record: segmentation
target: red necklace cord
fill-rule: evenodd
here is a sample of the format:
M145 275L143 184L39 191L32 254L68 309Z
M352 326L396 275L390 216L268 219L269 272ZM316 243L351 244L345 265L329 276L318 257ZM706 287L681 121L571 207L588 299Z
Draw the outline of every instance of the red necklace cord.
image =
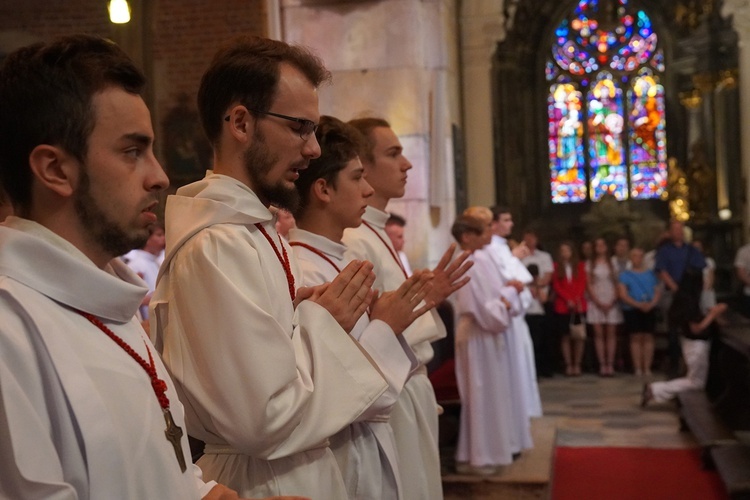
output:
M148 345L144 342L149 358L149 364L130 346L97 318L91 314L81 311L76 311L80 314L103 332L129 355L144 369L151 379L151 384L161 408L165 411L169 411L170 403L166 394L167 386L166 382L158 377L155 367L154 360Z
M403 273L405 278L408 279L408 276L399 258L392 248L386 242L378 232L367 222L363 220L363 224L371 230L380 240L387 249Z
M293 274L291 270L290 261L283 243L279 241L281 248L281 253L273 240L264 227L259 223L254 224L264 236L272 247L285 272L291 299L294 301L296 297L295 282Z
M299 246L305 248L310 251L314 253L323 259L331 265L336 271L340 273L341 269L327 256L320 250L312 246L305 243L296 241L290 242L290 246Z

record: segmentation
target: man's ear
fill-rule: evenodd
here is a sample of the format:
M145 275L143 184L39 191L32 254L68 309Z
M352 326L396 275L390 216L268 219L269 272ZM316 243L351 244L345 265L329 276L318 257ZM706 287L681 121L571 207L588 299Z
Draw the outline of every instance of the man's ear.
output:
M312 193L316 199L326 203L330 202L331 198L331 187L324 178L319 178L314 181L311 187Z
M37 183L62 197L70 197L79 185L81 165L79 161L59 147L48 145L39 145L32 150L29 156L29 165Z
M230 109L227 114L225 120L228 124L230 132L237 141L245 143L251 141L253 135L253 128L255 125L255 117L243 105L237 104Z

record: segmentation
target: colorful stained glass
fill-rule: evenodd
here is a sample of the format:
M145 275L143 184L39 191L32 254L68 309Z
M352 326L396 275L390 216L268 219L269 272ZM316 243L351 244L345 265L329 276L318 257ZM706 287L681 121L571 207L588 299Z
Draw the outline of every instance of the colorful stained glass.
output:
M611 194L621 201L630 197L638 199L659 197L666 187L666 146L664 120L664 92L654 72L664 72L664 56L650 18L644 11L630 6L628 0L579 0L571 14L560 22L555 31L555 39L545 69L546 81L553 82L548 99L550 168L551 172L552 202L559 203L600 199L603 194ZM578 133L571 134L566 122L578 122ZM567 102L569 98L578 104L570 106ZM622 89L629 89L626 101ZM585 116L586 126L580 124Z
M667 186L667 164L664 95L664 88L650 71L643 69L633 81L632 88L629 92L630 171L631 187L631 196L636 199L659 198Z
M553 203L564 203L584 201L586 197L586 183L583 144L582 94L573 83L557 83L551 86L548 100L549 150L549 161L551 174L550 183Z
M623 143L623 135L625 123L622 90L607 72L601 72L587 97L587 129L589 142L590 196L592 200L599 200L603 194L613 194L618 200L627 199L627 175L625 167L625 159Z

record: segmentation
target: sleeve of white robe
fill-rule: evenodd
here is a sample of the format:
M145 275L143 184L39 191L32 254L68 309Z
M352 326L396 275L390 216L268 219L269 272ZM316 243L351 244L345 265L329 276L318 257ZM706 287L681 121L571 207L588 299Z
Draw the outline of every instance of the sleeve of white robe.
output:
M380 369L381 373L388 385L388 390L370 407L356 421L366 421L388 409L392 408L399 396L411 371L418 366L418 362L412 350L402 335L396 335L388 324L380 320L370 321L365 313L356 324L351 333ZM298 263L301 273L297 280L304 286L313 286L331 281L331 275L327 275L312 261L298 256Z
M385 381L328 312L313 302L303 301L295 312L293 332L266 311L273 310L272 302L291 298L277 296L263 284L264 275L257 251L245 240L230 232L204 231L191 240L173 259L170 268L179 267L180 273L169 272L169 289L173 295L168 303L157 303L157 336L164 338L164 359L186 395L185 407L191 405L203 431L195 436L207 442L225 442L242 453L270 460L315 447L356 419L386 390ZM165 336L164 328L174 332Z
M391 408L396 402L412 370L417 367L418 363L410 347L403 337L394 333L391 327L381 320L376 320L370 322L360 334L358 340L379 367L383 376L389 387L379 400L360 420L365 420L385 409Z
M74 441L75 431L67 418L60 417L59 429L53 429L48 415L54 413L54 409L48 407L43 391L38 389L44 386L39 375L42 371L31 343L22 332L24 328L14 314L3 315L3 323L0 328L0 415L0 461L2 468L0 475L0 498L41 498L59 500L77 498L76 488L64 480L65 475L64 466L52 437L56 433L62 431L71 434L67 441ZM71 453L71 460L65 465L70 469L78 471L80 476L85 476L85 464ZM0 302L0 313L4 308Z
M463 287L456 292L456 306L458 315L471 315L482 330L499 333L506 330L511 320L509 311L501 299L501 293L488 294L488 289L482 286L481 280L484 278L476 272L472 273L475 268L469 270L472 279Z

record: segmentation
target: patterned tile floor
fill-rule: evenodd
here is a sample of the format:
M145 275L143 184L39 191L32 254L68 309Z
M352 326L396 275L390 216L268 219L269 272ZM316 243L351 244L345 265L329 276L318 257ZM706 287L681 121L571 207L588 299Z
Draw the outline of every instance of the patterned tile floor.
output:
M455 444L459 406L446 406L446 412L441 418L441 453L445 500L492 500L496 499L541 500L549 497L549 483L555 446L605 446L671 448L681 448L697 446L691 434L680 432L676 404L650 405L643 410L639 405L643 379L627 374L619 374L613 378L601 378L589 373L579 377L557 377L541 379L539 385L545 418L535 419L532 426L536 448L524 453L521 458L496 475L483 478L456 474L454 462ZM655 379L663 378L657 374Z
M613 446L636 447L673 448L691 447L696 445L691 434L679 432L679 421L675 404L651 405L644 409L639 407L643 378L621 373L612 378L602 378L595 375L586 374L580 377L557 377L550 379L541 379L539 385L545 417L556 417L558 425L557 446ZM656 379L662 378L657 374Z

